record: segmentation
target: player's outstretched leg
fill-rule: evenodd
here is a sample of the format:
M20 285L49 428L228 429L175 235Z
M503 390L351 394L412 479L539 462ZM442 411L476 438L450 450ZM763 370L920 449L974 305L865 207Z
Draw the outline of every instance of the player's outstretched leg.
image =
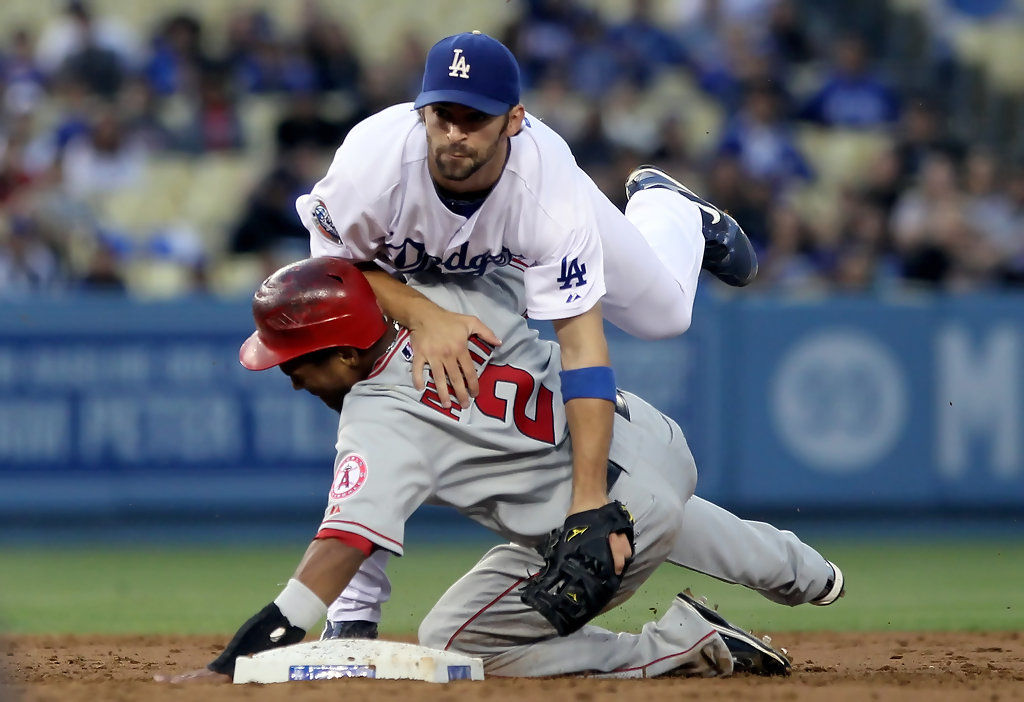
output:
M784 651L773 648L768 637L759 638L744 630L731 624L716 611L706 605L706 600L695 598L688 590L678 595L678 599L690 606L718 632L728 648L733 659L735 672L742 672L768 676L777 675L789 675L791 671L791 664Z
M617 678L640 678L672 673L707 676L728 675L734 669L731 654L714 627L691 606L677 598L658 621L646 623L640 633L616 633L590 624L567 636L559 637L546 619L522 602L519 592L528 575L543 566L535 550L510 543L492 548L473 569L450 587L420 624L419 640L422 645L482 657L487 675L510 677L536 677L566 675L599 675ZM639 570L628 573L623 598L635 589L660 562L660 558L644 563L645 550L638 553Z
M697 195L659 168L649 165L642 165L634 170L627 179L625 186L627 198L631 198L639 191L654 188L663 188L676 192L694 203L701 211L705 244L702 267L726 283L733 286L744 286L753 281L757 272L757 258L749 239L734 219L723 211Z
M845 580L840 569L791 531L779 529L768 523L742 519L721 507L694 495L686 504L673 550L669 557L670 562L727 582L739 584L755 590L774 602L794 606L807 603L826 605L835 602L843 591Z

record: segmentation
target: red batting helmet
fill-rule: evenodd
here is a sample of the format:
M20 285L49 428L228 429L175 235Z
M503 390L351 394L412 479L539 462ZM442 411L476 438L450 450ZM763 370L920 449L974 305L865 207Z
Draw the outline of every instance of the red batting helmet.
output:
M387 327L381 310L369 284L361 272L348 260L335 257L313 257L281 268L264 281L254 296L252 308L257 329L242 345L239 352L240 364L251 370L264 370L305 354L331 347L344 346L367 349L380 339Z

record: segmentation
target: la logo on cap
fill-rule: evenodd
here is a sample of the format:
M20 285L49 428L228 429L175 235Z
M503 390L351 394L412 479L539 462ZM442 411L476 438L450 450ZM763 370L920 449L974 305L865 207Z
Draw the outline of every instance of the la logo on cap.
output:
M436 103L447 102L462 105L492 115L506 115L510 108L518 104L520 92L520 74L518 65L510 50L496 39L478 32L465 32L441 39L429 50L423 74L422 88L414 103L417 109Z
M467 63L464 56L462 55L463 51L462 49L454 49L454 54L452 63L449 67L450 70L448 75L452 77L460 77L466 79L470 78L469 77L470 64Z

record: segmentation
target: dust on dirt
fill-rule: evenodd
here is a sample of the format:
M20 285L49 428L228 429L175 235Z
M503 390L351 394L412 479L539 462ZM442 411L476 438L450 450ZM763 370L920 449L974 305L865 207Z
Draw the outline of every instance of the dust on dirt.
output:
M951 700L1024 700L1024 639L1020 632L959 633L801 633L789 632L775 635L774 644L786 647L793 658L793 676L784 679L735 676L729 679L662 679L613 681L576 678L548 679L503 679L435 685L429 683L359 679L265 685L171 685L152 682L153 674L182 672L201 667L218 654L229 636L60 635L7 636L0 643L0 663L6 683L0 678L0 701L94 702L141 700L148 702L199 700L214 702L244 700L301 702L372 699L376 702L448 702L554 700L561 702L638 699L648 702L691 700L918 700L932 702Z

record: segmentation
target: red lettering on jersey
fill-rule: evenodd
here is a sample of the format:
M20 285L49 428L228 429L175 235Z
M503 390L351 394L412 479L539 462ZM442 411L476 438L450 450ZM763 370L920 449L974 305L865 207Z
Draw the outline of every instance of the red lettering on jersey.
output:
M520 433L535 440L554 445L553 395L552 391L540 384L537 393L535 417L531 419L526 412L527 404L534 393L535 380L528 371L513 366L492 364L488 366L479 378L480 391L476 399L477 408L486 415L501 421L507 421L507 401L497 396L496 391L498 383L509 383L515 388L511 418Z
M368 472L365 460L357 454L351 454L340 463L335 473L335 478L330 491L330 497L334 500L342 500L354 494L362 487L366 480Z
M469 342L476 346L478 348L488 357L492 354L494 347L481 339L475 335L469 338Z
M340 513L341 510L339 506L335 505L333 505L329 511L327 516L332 516L336 514Z
M462 408L460 404L453 398L454 394L454 390L449 385L449 396L451 398L451 407L447 409L441 406L441 401L433 381L428 381L421 397L421 403L458 422Z

